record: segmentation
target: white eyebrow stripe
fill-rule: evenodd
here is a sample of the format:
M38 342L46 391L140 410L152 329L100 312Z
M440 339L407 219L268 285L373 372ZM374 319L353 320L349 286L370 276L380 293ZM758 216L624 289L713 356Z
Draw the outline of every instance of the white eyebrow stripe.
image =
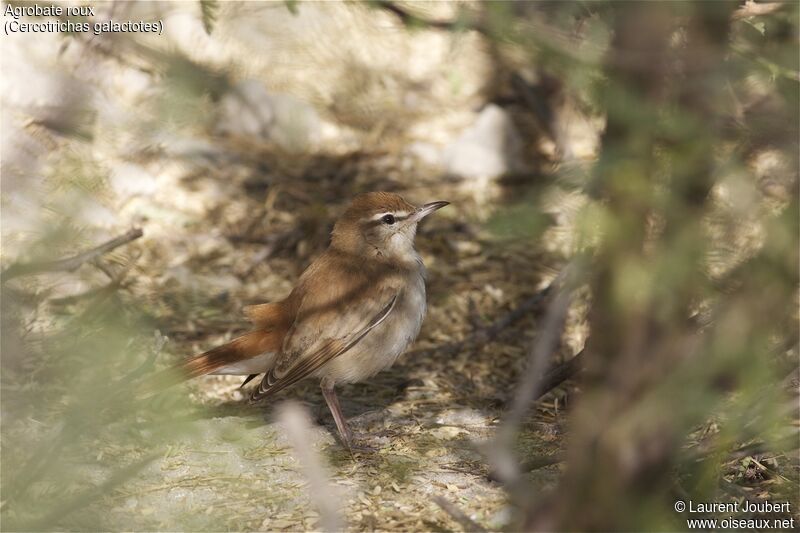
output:
M373 216L371 220L379 220L383 217L387 215L392 215L398 219L403 219L409 216L409 213L405 211L401 211L393 212L389 211L387 212L379 213Z

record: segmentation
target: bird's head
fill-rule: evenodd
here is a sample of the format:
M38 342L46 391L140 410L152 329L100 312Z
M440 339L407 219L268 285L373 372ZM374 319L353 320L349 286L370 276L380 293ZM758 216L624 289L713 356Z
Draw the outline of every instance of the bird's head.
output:
M333 230L332 245L342 250L359 255L406 263L414 261L418 258L414 245L414 239L419 221L429 214L449 204L444 201L431 202L419 207L410 204L397 194L386 192L372 192L357 195L343 215L336 223Z

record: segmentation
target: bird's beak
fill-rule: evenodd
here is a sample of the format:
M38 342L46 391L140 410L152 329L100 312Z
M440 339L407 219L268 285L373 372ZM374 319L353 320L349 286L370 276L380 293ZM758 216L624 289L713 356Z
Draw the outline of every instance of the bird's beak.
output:
M435 202L427 203L421 207L415 212L410 217L413 222L417 222L428 215L437 210L445 206L449 205L449 202L443 201L437 201Z

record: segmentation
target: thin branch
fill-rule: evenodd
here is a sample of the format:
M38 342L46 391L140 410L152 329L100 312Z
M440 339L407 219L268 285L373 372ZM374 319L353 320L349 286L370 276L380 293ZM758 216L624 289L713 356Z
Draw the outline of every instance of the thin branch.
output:
M538 335L530 355L528 367L517 389L513 404L507 420L509 424L516 426L522 421L532 402L540 396L539 392L541 388L543 375L546 369L550 357L558 347L563 326L570 303L570 291L564 290L553 300L544 319L542 329Z
M465 531L472 532L486 533L487 530L481 526L464 513L461 509L440 495L434 495L433 500L436 504L464 528Z
M69 305L88 298L93 298L97 296L112 293L118 289L126 287L128 283L124 283L127 276L141 256L141 251L118 274L115 274L105 267L102 267L99 261L93 260L92 264L102 270L111 280L107 285L91 289L79 294L67 296L51 299L50 302L56 305Z
M540 398L564 382L577 374L583 369L586 356L584 349L567 361L553 368L547 372L541 380L537 393L536 400Z
M281 406L280 419L284 425L296 457L302 468L309 485L309 495L311 500L316 507L320 515L320 528L325 531L342 531L344 523L340 514L341 508L341 502L337 496L337 492L331 484L329 476L321 458L312 445L313 440L310 420L307 411L299 404L292 402L287 402Z
M514 482L519 476L519 465L512 450L512 442L517 430L532 402L540 397L548 361L560 342L561 334L571 299L571 289L564 287L550 303L544 318L541 329L530 350L527 367L517 387L511 408L499 428L492 444L488 450L488 459L496 476L507 482Z
M114 249L139 238L144 234L141 228L134 228L124 234L96 247L89 250L68 258L52 261L47 261L13 264L1 273L2 283L19 276L38 274L47 272L74 271L83 264L96 258Z

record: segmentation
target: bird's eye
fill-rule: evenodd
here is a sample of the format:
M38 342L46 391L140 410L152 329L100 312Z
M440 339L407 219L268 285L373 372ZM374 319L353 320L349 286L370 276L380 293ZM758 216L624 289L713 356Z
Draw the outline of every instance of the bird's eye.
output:
M393 214L385 214L381 219L382 222L388 225L391 225L395 223L396 220Z

